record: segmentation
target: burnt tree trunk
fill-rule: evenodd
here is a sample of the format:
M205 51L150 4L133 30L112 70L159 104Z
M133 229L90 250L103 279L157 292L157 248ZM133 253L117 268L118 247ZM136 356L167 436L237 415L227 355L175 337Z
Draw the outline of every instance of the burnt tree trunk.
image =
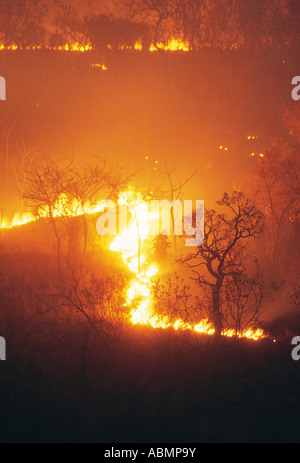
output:
M62 270L61 259L61 238L55 219L52 214L51 212L50 214L50 219L53 229L56 240L56 257L57 273L60 278Z
M222 333L223 326L222 325L221 303L221 291L223 282L222 280L218 280L212 291L213 313L213 322L215 329L215 336L220 337Z

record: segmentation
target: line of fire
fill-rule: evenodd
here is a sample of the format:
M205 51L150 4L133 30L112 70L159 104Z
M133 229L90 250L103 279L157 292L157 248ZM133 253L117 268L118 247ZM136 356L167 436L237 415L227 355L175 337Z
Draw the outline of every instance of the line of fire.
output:
M299 232L300 228L300 118L299 83L300 9L299 0L212 0L210 0L0 0L0 75L0 122L0 442L102 443L119 455L133 455L136 460L155 451L154 442L160 442L159 452L169 455L169 449L192 449L196 458L200 443L231 442L299 442L298 416L300 411L298 346L294 343L300 336ZM115 444L149 443L150 448L123 450Z

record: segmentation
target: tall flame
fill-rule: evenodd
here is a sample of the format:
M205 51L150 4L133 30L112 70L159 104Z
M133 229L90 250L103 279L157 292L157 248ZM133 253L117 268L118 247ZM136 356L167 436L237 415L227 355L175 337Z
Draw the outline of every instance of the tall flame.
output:
M210 335L215 335L215 330L213 326L207 319L201 320L198 324L194 325L184 322L181 318L172 323L169 318L155 313L153 297L151 289L153 285L154 279L159 273L159 268L155 265L149 264L147 258L148 256L142 252L144 242L149 236L149 216L148 209L140 194L133 194L129 192L120 196L119 205L127 205L131 218L127 229L118 236L117 236L109 248L113 251L121 253L124 263L134 274L127 290L127 306L132 309L130 313L131 323L135 325L139 325L150 326L155 329L167 329L172 328L177 331L181 330ZM249 339L258 340L265 337L264 331L258 329L256 330L249 329L246 333L237 333L233 330L224 330L223 335L227 337L245 337Z
M130 219L129 223L114 240L109 250L121 253L124 264L134 275L127 289L127 306L131 309L130 316L132 325L139 325L150 326L155 329L170 329L188 331L209 335L215 334L215 330L212 324L205 319L194 325L184 322L181 318L172 323L169 318L155 313L152 291L154 280L159 274L159 266L148 263L148 254L144 250L146 241L150 235L151 220L158 219L154 215L150 216L148 212L148 205L143 199L141 194L130 191L120 194L118 206L127 206ZM103 212L106 206L106 201L101 201L96 204L82 204L75 200L70 202L66 196L62 195L53 207L53 218L76 217ZM10 229L31 223L47 216L45 211L39 210L38 218L30 214L16 214L10 222L3 218L0 223L0 229ZM236 337L252 339L256 341L267 337L261 329L254 330L250 329L246 332L238 333L234 330L224 330L223 335L227 337Z

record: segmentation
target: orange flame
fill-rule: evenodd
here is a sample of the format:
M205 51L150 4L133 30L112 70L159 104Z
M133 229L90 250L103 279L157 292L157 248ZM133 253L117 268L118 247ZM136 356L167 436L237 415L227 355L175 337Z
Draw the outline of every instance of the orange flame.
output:
M170 329L188 331L209 335L215 335L215 330L212 324L207 320L202 320L196 325L189 324L180 319L172 323L167 316L163 316L155 313L151 289L153 284L153 278L159 274L159 267L147 264L147 255L142 253L143 242L149 237L149 216L142 199L141 195L129 192L124 196L120 197L119 205L126 203L131 214L131 219L127 230L119 236L117 236L110 247L112 251L121 252L124 263L135 275L131 281L127 290L127 306L132 309L130 315L132 325L139 325L150 326L155 329ZM223 335L227 337L235 337L252 339L256 341L266 337L262 330L254 330L250 329L244 333L236 333L235 330L224 330Z
M55 51L62 51L79 52L83 53L85 52L92 51L93 47L91 43L88 43L84 45L78 42L74 42L72 45L67 43L63 45L51 47L48 45L41 46L39 45L34 45L26 47L25 50L41 50L43 49ZM178 38L170 38L167 43L160 42L155 45L151 44L149 48L149 52L155 52L159 50L170 51L174 52L177 51L182 51L186 52L190 51L190 47L189 43ZM141 51L144 49L142 41L138 40L133 46L126 46L124 45L119 47L120 50L130 50ZM17 45L8 45L0 44L0 51L15 51L20 49ZM109 44L108 49L112 48Z
M141 195L132 191L120 194L119 205L127 205L131 218L129 224L114 240L110 246L110 250L121 253L124 263L134 275L127 289L127 306L132 309L130 313L130 320L133 325L150 326L155 329L170 329L186 331L209 335L215 335L215 329L207 319L201 320L196 326L179 319L172 323L167 316L156 314L154 310L153 296L151 291L155 278L159 273L158 266L149 264L147 260L148 255L142 252L143 245L150 235L150 219L147 205ZM54 218L69 217L74 217L91 214L102 213L106 205L106 201L100 201L97 205L82 204L75 200L70 202L65 195L61 195L53 209ZM34 222L41 218L47 218L47 212L40 210L37 218L31 214L16 214L10 222L3 218L0 224L0 229L10 229ZM242 333L238 333L234 330L224 330L223 335L229 337L247 338L256 341L267 337L261 329L254 330L250 329ZM158 219L152 215L152 220Z

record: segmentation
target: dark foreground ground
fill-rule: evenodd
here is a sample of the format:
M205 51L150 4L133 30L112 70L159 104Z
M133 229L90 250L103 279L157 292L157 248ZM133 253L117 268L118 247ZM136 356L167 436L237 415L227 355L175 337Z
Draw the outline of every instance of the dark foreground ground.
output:
M266 327L272 338L260 342L226 339L216 342L213 337L192 335L184 332L164 331L118 324L108 324L104 319L83 317L74 306L56 308L61 298L44 299L44 294L58 292L59 286L51 272L49 256L31 252L27 257L25 251L21 256L15 253L10 256L3 253L0 263L0 335L7 340L7 361L0 362L0 442L88 442L111 443L192 443L215 442L300 442L300 363L292 360L291 338L300 334L300 318L295 307L292 316L276 320ZM104 285L89 286L84 303L96 308L96 314L105 309L106 296L109 292ZM114 285L112 296L118 291ZM105 263L103 254L99 261ZM74 297L69 290L68 297Z
M8 360L0 363L0 442L89 442L112 443L189 443L224 442L300 442L300 428L299 420L300 408L299 386L300 382L300 364L291 360L291 347L285 342L272 343L266 342L233 342L225 339L217 345L212 338L201 337L197 342L190 336L171 332L163 333L137 328L126 334L126 341L102 344L89 327L62 326L48 320L47 325L32 323L23 326L19 334L8 342Z

